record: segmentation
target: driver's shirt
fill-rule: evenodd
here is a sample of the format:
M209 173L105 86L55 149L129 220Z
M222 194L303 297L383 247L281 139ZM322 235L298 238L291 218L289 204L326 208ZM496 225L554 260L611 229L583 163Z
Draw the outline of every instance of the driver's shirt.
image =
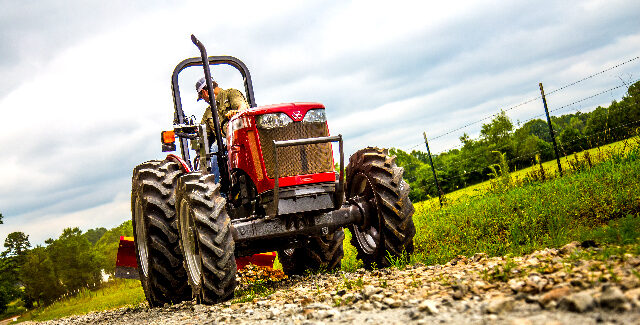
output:
M237 110L239 111L248 109L249 106L243 94L237 89L230 88L225 90L221 89L215 97L219 120L221 125L222 136L226 137L227 126L229 119L225 116L228 111ZM202 119L201 124L206 124L208 133L211 136L215 135L215 128L211 108L209 105L206 109Z

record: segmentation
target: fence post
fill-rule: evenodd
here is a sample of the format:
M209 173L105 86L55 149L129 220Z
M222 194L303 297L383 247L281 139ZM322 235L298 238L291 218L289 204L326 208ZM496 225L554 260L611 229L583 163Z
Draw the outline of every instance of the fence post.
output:
M432 159L428 142L426 135L426 132L423 132L423 134L428 155L432 170L435 182L438 190L439 200L441 208L443 207L443 202L442 198L443 196L443 192L440 186L437 178L436 173Z
M560 157L556 141L554 132L552 126L545 95L543 88L543 84L539 82L539 85L541 93L545 111L548 124L550 133L554 147L557 163L559 171L561 178L563 175L563 171L561 166Z

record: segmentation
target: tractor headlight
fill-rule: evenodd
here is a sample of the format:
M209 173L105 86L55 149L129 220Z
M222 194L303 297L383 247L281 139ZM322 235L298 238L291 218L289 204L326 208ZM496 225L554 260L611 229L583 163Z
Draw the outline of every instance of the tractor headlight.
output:
M305 122L326 122L326 120L325 109L310 109L306 114L303 120Z
M284 113L269 113L271 114L266 114L256 117L256 123L259 128L269 129L279 127L283 127L294 121Z

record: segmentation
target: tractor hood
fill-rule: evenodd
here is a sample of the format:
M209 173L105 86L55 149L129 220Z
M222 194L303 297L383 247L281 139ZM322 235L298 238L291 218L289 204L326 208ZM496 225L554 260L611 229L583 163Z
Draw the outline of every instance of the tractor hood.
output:
M324 105L320 103L286 103L262 106L254 108L247 110L236 116L254 116L261 115L269 113L277 113L279 112L287 114L293 121L301 121L309 110L314 109L325 109Z

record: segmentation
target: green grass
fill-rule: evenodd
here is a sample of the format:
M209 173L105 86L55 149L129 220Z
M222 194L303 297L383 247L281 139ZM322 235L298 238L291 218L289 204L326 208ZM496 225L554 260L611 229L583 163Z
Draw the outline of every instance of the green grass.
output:
M274 263L273 268L277 270L283 270L282 264L280 263L278 253L276 253L276 258L274 259Z
M582 158L587 151L594 162L605 160L612 154L620 154L628 152L632 148L640 142L640 137L636 136L631 138L584 151L576 154ZM449 204L454 203L459 200L466 200L471 197L483 194L490 189L491 185L490 181L484 182L463 188L445 195L445 199ZM435 197L429 200L414 203L416 210L420 210L424 209L435 210L440 208L438 198ZM522 182L533 169L540 167L536 166L510 172L511 176L515 182ZM552 178L558 173L558 167L556 159L542 163L546 175ZM572 163L575 159L575 154L559 158L564 172L570 171Z
M604 232L602 236L628 236L636 229L640 212L640 149L636 146L634 150L614 153L605 161L581 172L570 174L544 182L514 187L503 192L489 191L459 200L441 209L436 210L427 208L417 209L414 220L418 230L414 242L416 248L415 259L429 263L443 263L458 255L470 256L478 252L485 252L493 256L507 254L522 255L544 247L558 247L572 240L577 240L596 235L600 231ZM612 235L598 228L606 229L608 222L615 219L628 220L614 226L617 235ZM631 219L620 219L629 215Z
M344 256L341 263L341 268L343 271L352 272L363 266L363 261L356 259L357 252L356 248L350 243L352 236L351 232L346 228L344 229L345 237L343 242L343 246Z
M86 290L73 297L63 299L43 308L38 308L28 312L18 319L19 322L30 320L37 321L42 321L75 315L80 315L95 311L100 311L118 308L125 306L135 306L145 301L145 297L139 280L129 280L117 279L106 284L100 289L93 291Z
M554 177L558 171L557 162L553 160L542 164L549 181L521 186L525 179L537 166L515 171L510 173L513 183L520 184L504 193L491 193L492 181L484 182L447 194L445 208L441 209L437 198L421 202L414 203L415 211L414 220L417 232L414 242L417 251L407 261L393 260L392 264L400 268L407 263L444 263L457 255L472 255L478 252L485 252L492 255L523 254L548 246L558 247L572 240L583 240L590 239L609 244L623 244L612 241L612 237L628 238L639 233L640 220L632 215L627 216L628 212L637 214L640 207L639 177L640 165L636 162L626 161L624 157L639 146L640 137L635 137L561 158L566 177L560 178ZM350 244L351 234L345 229L343 271L354 271L363 263L356 259L356 249ZM575 160L584 160L585 152L589 153L590 158L595 166L581 172L574 172ZM607 225L608 220L624 217L612 223Z
M617 219L611 220L604 226L584 232L580 239L583 240L593 240L600 243L617 245L621 246L630 245L640 242L640 215L630 215L632 214Z
M234 293L234 298L231 303L239 303L252 302L255 298L267 296L275 292L273 285L269 285L266 281L258 281L248 285L244 288L238 290L238 288Z
M18 299L13 301L7 305L7 309L4 313L0 314L0 320L3 320L23 313L27 310L24 306L24 302L22 300Z

